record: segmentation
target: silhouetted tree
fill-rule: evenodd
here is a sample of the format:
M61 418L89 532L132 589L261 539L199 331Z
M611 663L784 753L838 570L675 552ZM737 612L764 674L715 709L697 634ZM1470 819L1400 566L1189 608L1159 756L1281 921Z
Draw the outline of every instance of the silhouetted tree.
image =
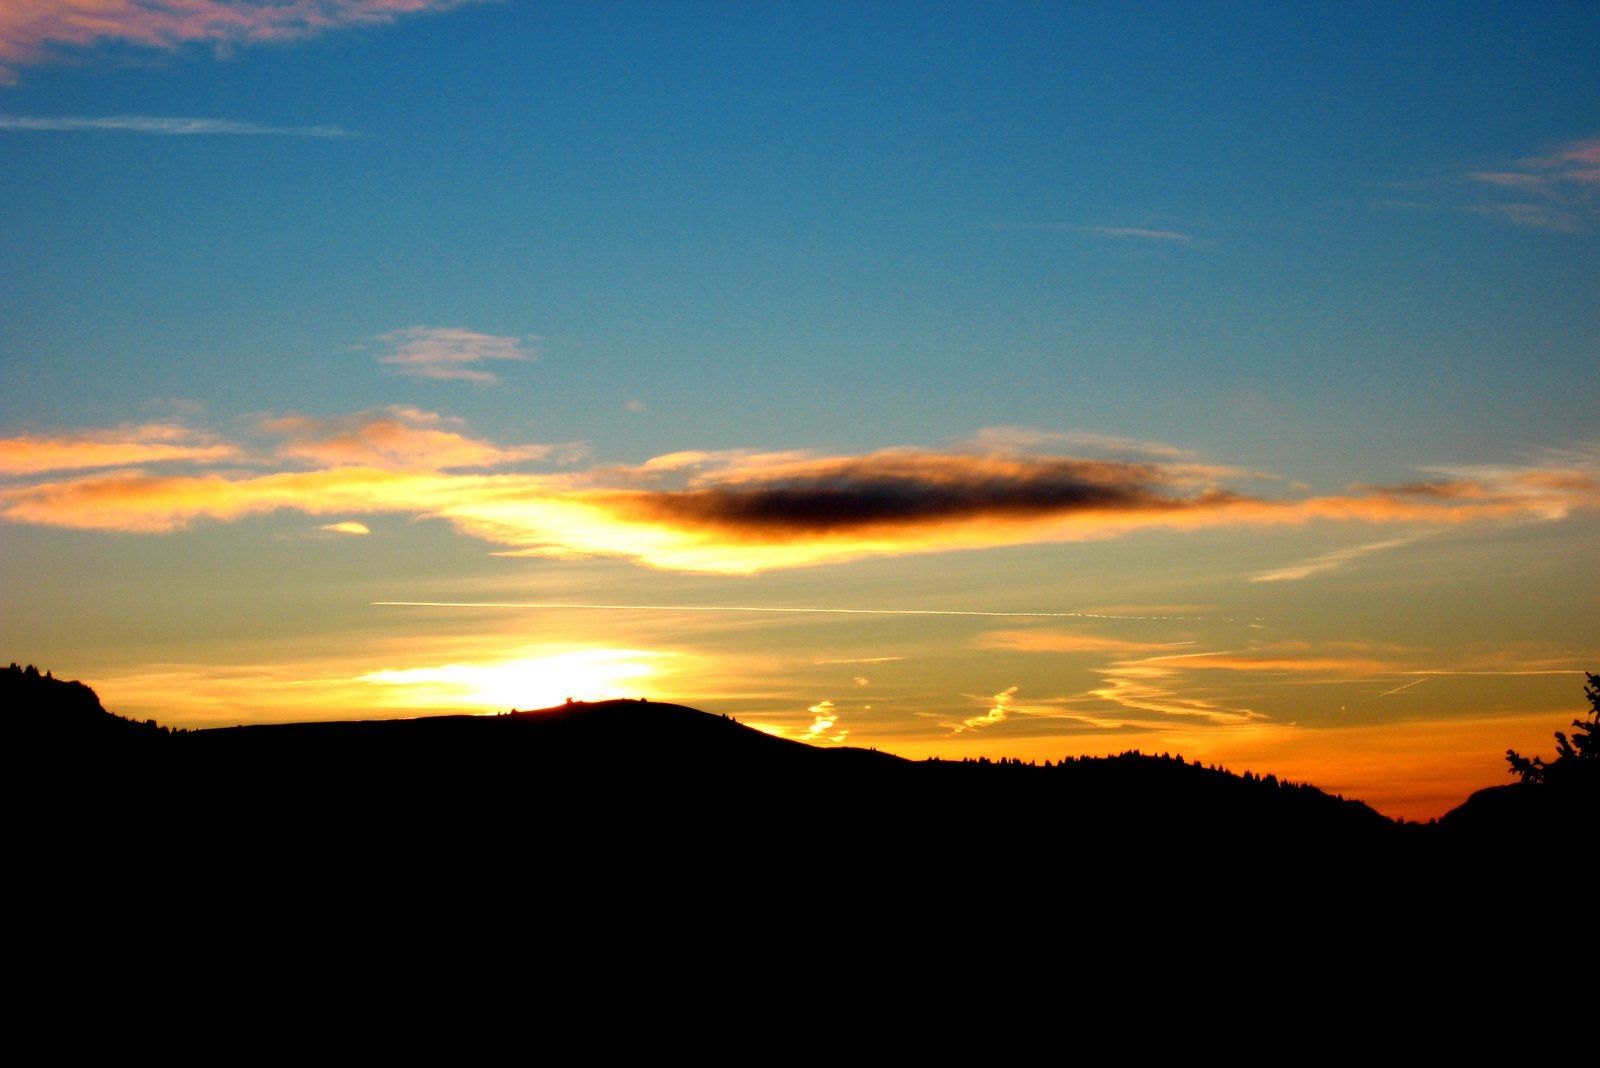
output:
M1565 731L1555 731L1557 757L1548 762L1537 756L1528 758L1508 748L1506 756L1512 774L1519 776L1522 783L1549 784L1561 783L1600 773L1600 675L1586 673L1585 695L1590 705L1588 719L1573 719L1572 724L1574 731L1570 738Z

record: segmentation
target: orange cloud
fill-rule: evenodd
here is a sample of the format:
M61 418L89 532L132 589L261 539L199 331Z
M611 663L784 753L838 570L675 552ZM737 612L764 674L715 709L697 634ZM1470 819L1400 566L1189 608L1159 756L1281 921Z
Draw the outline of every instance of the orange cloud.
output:
M322 466L315 470L242 475L234 472L182 477L133 472L81 476L28 485L0 485L0 517L20 522L110 530L157 531L181 528L198 519L229 520L284 508L311 514L401 513L448 520L460 531L502 547L506 555L620 557L663 569L734 574L843 562L864 557L1114 538L1140 531L1301 525L1316 522L1445 526L1511 520L1553 520L1600 503L1594 465L1503 471L1417 488L1355 488L1344 495L1277 499L1245 495L1201 480L1192 465L897 449L850 457L817 457L791 453L678 453L633 467L561 473L470 473L454 470L550 456L549 446L500 447L448 429L442 418L403 407L337 419L288 416L263 425L286 440L282 455Z
M960 733L1004 722L1013 712L1019 687L1014 685L994 695L989 709L983 714L967 718L959 726L955 727L953 733Z
M1160 643L1138 642L1083 633L1039 630L989 632L979 637L976 643L980 648L1027 652L1074 653L1133 653L1169 649L1176 645L1187 645L1192 643Z
M0 439L0 476L23 476L47 472L175 461L200 462L227 460L237 456L238 450L233 446L216 443L187 428L163 424L151 424L105 431L53 436L29 435Z
M303 38L342 27L381 24L405 14L449 9L475 0L204 0L8 0L0 6L0 83L14 83L19 67L44 61L66 49L83 49L109 43L170 50L198 42L220 47Z
M814 744L825 742L836 744L843 743L850 733L849 729L836 729L840 716L832 700L822 700L806 709L813 717L813 721L800 737L804 740Z
M0 515L13 521L85 529L153 533L183 529L198 519L230 521L286 508L314 515L395 512L433 513L444 508L461 493L488 480L351 467L327 470L233 477L215 474L175 477L125 472L0 489Z
M1185 654L1185 670L1214 670L1283 673L1307 673L1363 676L1378 675L1402 670L1395 662L1368 658L1345 657L1288 656L1269 653L1244 654L1222 653Z
M1103 683L1088 691L1087 697L1119 706L1118 717L1082 718L1084 725L1165 729L1177 722L1227 727L1267 721L1270 717L1254 708L1232 707L1191 676L1196 673L1222 672L1270 676L1297 676L1299 681L1356 683L1382 680L1374 698L1390 698L1434 678L1452 676L1580 675L1570 654L1551 658L1547 651L1521 649L1459 659L1445 668L1418 650L1353 642L1325 642L1318 645L1292 641L1248 649L1180 653L1113 660L1097 669ZM1072 719L1085 698L1060 698L1060 703L1073 707Z
M1162 651L1162 655L1123 657L1096 668L1103 681L1082 695L1059 698L1045 704L1060 708L1029 711L1098 730L1165 729L1177 723L1236 726L1263 721L1268 717L1253 708L1235 707L1197 690L1186 677L1192 671L1218 671L1306 675L1346 679L1399 675L1408 665L1367 655L1352 655L1342 646L1311 654L1301 643L1285 643L1274 648L1207 652L1167 652L1173 645L1129 641L1076 632L1031 630L990 632L978 640L981 647L1027 652L1119 654ZM1104 702L1118 707L1116 713L1088 710Z
M446 429L449 421L439 415L406 406L395 406L341 417L317 417L293 414L263 420L259 427L268 434L284 439L277 451L282 456L328 466L365 466L425 470L498 466L510 462L548 457L554 450L549 446L539 445L505 448Z

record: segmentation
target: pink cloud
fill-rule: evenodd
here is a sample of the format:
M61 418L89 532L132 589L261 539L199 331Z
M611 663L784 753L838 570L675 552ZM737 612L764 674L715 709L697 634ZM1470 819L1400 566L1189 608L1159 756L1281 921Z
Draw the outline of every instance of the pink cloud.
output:
M20 68L44 62L68 50L93 48L105 44L120 44L172 51L190 44L210 44L220 48L253 43L300 39L343 27L384 24L406 14L446 10L476 0L234 0L6 0L0 7L0 83L15 82Z
M379 362L396 367L400 374L420 378L469 381L487 385L499 381L495 374L475 365L491 361L529 362L536 358L526 347L529 338L490 335L458 328L414 327L383 334L379 339L391 346L391 352L379 358Z
M427 470L485 467L550 456L555 450L547 445L503 447L459 433L441 415L406 406L391 407L339 417L317 417L293 414L262 420L260 429L283 440L276 452L283 457L328 466L359 466Z
M1509 167L1469 172L1468 178L1482 186L1517 196L1516 200L1490 200L1470 206L1469 210L1523 227L1558 232L1579 232L1600 216L1600 137L1565 143L1545 155L1526 158Z

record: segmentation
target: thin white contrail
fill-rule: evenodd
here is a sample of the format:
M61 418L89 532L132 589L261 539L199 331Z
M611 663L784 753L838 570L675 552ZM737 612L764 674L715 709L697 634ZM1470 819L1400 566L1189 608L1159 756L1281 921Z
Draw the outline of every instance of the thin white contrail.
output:
M697 612L726 612L795 614L973 617L998 618L1016 617L1167 621L1213 620L1219 617L1191 616L1134 615L1080 612L1003 611L916 609L882 609L815 607L788 607L607 604L553 602L464 602L411 601L370 602L381 607L432 607L522 609L574 609Z
M1408 672L1422 677L1391 690L1379 693L1377 697L1385 697L1405 690L1434 678L1454 676L1489 676L1498 677L1545 676L1586 674L1582 669L1525 669L1521 670L1425 670Z
M1390 690L1378 694L1377 697L1387 697L1411 688L1426 682L1435 676L1426 674L1419 678Z

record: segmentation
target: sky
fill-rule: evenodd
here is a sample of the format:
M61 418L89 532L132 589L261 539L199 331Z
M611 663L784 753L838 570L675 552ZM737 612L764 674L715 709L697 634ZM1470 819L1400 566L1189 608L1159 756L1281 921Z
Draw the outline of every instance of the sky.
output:
M112 711L180 726L500 710L622 695L681 701L802 741L924 755L1047 758L1142 749L1311 782L1400 816L1427 819L1506 777L1504 749L1539 752L1582 707L1583 670L1600 671L1600 12L1591 4L540 3L512 0L5 0L0 18L0 655L90 683Z

